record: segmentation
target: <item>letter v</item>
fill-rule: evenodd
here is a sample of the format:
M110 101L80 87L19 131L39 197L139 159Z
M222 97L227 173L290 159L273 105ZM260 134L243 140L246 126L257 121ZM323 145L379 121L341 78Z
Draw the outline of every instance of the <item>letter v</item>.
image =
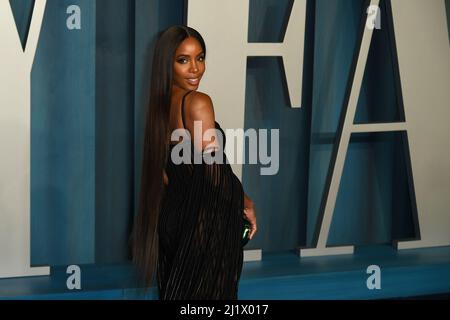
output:
M16 57L21 52L23 52L24 61L23 61L30 70L31 68L37 47L38 42L47 0L35 0L29 31L24 52L23 50L20 41L11 7L9 1L0 1L0 11L2 14L2 23L0 36L0 40L4 46L2 46L2 51L8 51Z
M31 123L30 119L31 91L31 71L37 46L46 4L46 0L35 0L27 42L23 51L9 0L0 0L0 40L2 44L0 48L0 102L0 145L2 152L0 159L0 254L1 258L0 269L0 277L19 277L41 275L46 275L50 273L49 267L31 268L30 217L30 135Z

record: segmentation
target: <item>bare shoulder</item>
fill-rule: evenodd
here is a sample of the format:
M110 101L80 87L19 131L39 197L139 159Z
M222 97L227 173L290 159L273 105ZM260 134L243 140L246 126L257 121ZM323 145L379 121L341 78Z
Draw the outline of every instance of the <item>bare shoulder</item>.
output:
M214 109L212 100L208 94L198 91L192 91L186 98L185 105L186 103L186 113L191 120L200 119L210 118L214 119Z
M209 140L205 139L205 134L208 130L216 128L214 110L212 100L209 95L198 91L192 91L186 98L185 103L185 107L187 107L186 113L187 117L186 127L190 132L192 137L196 138L195 135L199 132L195 130L195 126L200 122L202 133L200 138L202 142L201 150L214 150L219 147L218 141L220 140L216 137L216 133L213 129L212 135Z

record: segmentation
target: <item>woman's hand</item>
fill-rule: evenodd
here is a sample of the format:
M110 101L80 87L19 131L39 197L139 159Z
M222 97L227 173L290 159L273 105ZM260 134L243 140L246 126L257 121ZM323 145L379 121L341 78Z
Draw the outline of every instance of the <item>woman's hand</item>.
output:
M249 239L251 240L255 234L257 230L257 227L256 216L254 208L244 208L244 214L246 218L250 223L251 225L251 230L249 235Z
M244 193L245 196L244 201L244 215L246 219L250 222L251 226L251 230L249 236L250 241L254 236L257 230L257 226L256 213L254 207L253 201Z

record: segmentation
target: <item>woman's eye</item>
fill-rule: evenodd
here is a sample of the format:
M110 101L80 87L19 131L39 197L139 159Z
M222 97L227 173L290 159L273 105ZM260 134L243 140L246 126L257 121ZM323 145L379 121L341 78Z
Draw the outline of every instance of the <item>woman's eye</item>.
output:
M186 62L183 62L188 60L184 58L181 59L179 59L178 62L183 64Z
M201 61L204 61L205 57L203 56L199 57L200 62Z

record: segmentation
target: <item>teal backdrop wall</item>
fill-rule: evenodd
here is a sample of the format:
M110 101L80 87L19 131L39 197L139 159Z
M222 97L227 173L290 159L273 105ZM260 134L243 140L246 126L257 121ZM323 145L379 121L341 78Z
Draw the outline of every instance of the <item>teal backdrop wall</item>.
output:
M145 110L151 69L152 50L157 33L171 25L184 23L186 4L183 0L48 0L32 75L32 138L31 175L32 265L56 265L123 262L129 259L128 238L137 201ZM245 128L280 129L280 170L276 176L259 176L259 165L243 165L243 187L256 203L260 231L247 248L260 248L264 251L286 251L312 243L314 231L323 198L337 130L364 11L363 1L347 0L308 0L307 13L304 72L303 109L289 108L283 65L279 58L263 57L248 59L245 117ZM349 244L388 243L395 239L414 237L412 198L406 173L405 137L390 133L386 134L360 134L352 136L330 232L329 244ZM399 102L395 52L389 34L389 25L385 10L386 2L382 1L382 29L375 31L355 120L359 123L402 120L402 111ZM249 42L281 42L292 0L250 0ZM24 43L33 0L10 0L20 35ZM81 30L67 30L68 5L78 5L81 9Z

